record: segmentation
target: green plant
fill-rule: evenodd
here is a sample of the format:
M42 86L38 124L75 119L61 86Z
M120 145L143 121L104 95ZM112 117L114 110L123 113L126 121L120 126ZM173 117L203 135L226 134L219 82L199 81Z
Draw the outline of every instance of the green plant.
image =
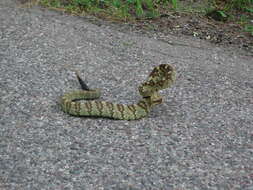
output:
M228 15L227 12L226 14L224 10L210 9L206 14L206 16L210 17L215 20L220 21L226 21L228 19Z
M172 5L175 10L177 9L178 5L178 1L176 0L172 0Z
M227 13L226 15L225 12L221 10L218 10L220 11L216 11L220 14L221 17L226 18L227 17Z
M136 14L138 17L142 16L144 12L143 12L141 0L136 0Z
M245 8L246 11L252 13L253 13L253 8Z

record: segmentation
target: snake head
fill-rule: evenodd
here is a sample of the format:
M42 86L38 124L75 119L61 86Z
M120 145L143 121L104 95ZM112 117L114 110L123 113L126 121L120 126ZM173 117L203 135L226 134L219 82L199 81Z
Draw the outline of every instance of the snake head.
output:
M169 87L172 85L175 80L175 70L171 65L167 64L161 64L153 69L153 70L149 75L147 80L139 86L139 91L140 95L144 98L151 97L153 96L155 100L156 99L158 98L158 91Z

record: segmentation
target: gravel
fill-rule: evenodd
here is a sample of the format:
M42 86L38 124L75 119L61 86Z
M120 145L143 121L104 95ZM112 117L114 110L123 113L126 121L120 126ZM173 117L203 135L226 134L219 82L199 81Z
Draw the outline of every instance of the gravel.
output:
M13 0L1 0L0 5L0 148L0 189L12 190L17 189L21 190L96 189L129 189L133 190L154 189L241 189L248 190L253 189L253 72L252 57L241 54L237 49L229 51L200 40L179 38L168 36L173 43L166 43L161 40L136 33L130 30L122 31L105 23L97 25L82 17L77 17L43 9L39 7L23 8ZM171 89L163 91L164 103L154 108L148 117L137 121L120 121L101 118L71 117L61 111L58 103L59 97L64 93L80 87L72 71L78 70L91 87L103 89L103 100L125 103L136 102L139 98L136 87L146 78L152 67L162 63L173 64L177 70L177 81Z

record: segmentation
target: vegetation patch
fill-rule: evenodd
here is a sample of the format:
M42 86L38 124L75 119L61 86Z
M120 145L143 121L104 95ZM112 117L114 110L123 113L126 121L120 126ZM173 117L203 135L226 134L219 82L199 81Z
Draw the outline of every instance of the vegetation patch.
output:
M61 9L65 9L67 11L71 13L78 14L92 14L100 17L104 17L109 18L115 20L127 21L135 19L148 18L154 18L159 16L159 12L155 3L157 3L152 0L39 0L40 4L45 6L50 7Z
M116 16L123 18L129 17L142 18L148 17L149 18L156 17L165 11L178 11L183 10L194 11L199 12L204 10L208 13L210 9L215 9L220 11L221 15L225 16L226 12L232 13L231 11L237 10L248 12L253 12L253 0L198 0L180 0L182 1L176 0L38 0L40 4L47 6L58 8L65 8L69 11L79 12L79 13L84 11L90 13L105 12L108 14L114 14L114 12L122 13Z
M105 18L109 18L113 20L128 21L138 20L153 19L175 12L186 12L194 14L201 14L206 16L211 19L224 22L231 21L237 22L244 27L244 31L246 31L252 34L253 18L253 0L185 0L178 1L180 0L38 0L41 5L57 9L66 11L73 14L91 14L96 16Z

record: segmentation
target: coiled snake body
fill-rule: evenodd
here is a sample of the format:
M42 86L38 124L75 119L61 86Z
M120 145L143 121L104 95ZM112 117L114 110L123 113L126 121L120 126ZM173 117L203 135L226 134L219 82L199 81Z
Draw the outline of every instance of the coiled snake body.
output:
M175 80L175 70L171 65L167 64L161 64L153 69L153 70L148 76L147 80L138 87L139 92L142 97L138 103L129 105L113 103L104 101L93 100L99 98L101 94L99 89L89 89L77 73L78 80L83 90L78 90L67 93L62 96L60 102L63 111L71 115L78 116L88 116L105 117L114 119L129 120L133 120L142 118L147 116L153 106L162 103L162 98L158 91L167 88L171 86ZM77 100L89 100L87 101L79 101Z

